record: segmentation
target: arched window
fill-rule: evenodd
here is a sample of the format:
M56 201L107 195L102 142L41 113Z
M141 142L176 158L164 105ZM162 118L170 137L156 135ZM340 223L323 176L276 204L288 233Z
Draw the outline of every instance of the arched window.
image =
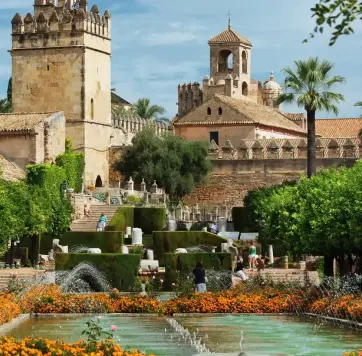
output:
M218 115L221 116L223 112L221 107L219 107L218 110Z
M248 94L248 86L246 82L243 82L242 85L242 95L247 96Z
M233 69L233 53L229 50L222 50L219 52L218 63L218 71L221 72L225 72L232 71Z
M94 120L94 100L92 97L91 102L91 119Z
M209 106L207 109L207 115L211 115L211 109Z
M247 73L248 71L247 55L246 51L244 50L242 53L242 71L243 73Z

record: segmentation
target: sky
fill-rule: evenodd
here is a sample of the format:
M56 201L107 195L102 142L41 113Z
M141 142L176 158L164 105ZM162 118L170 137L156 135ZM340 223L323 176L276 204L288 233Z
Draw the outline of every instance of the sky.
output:
M301 43L315 27L310 10L316 0L256 0L252 1L230 0L226 1L206 0L98 0L99 11L110 10L112 17L112 88L116 88L116 93L131 103L142 97L149 97L152 103L165 107L169 118L173 117L177 111L177 85L197 81L201 83L204 76L209 74L209 48L206 41L227 28L228 14L230 10L232 28L245 37L252 41L252 78L265 81L273 70L278 83L283 84L282 68L293 65L293 61L315 56L335 62L334 74L346 77L346 84L335 87L335 91L344 94L345 102L339 105L339 117L358 117L362 112L361 108L354 107L354 102L362 100L362 68L360 59L362 55L362 21L355 24L355 35L341 37L333 47L328 47L329 37L328 31L305 44ZM11 19L17 11L24 16L32 9L33 0L0 0L0 97L5 97L8 78L11 74L11 56L7 51L11 46ZM283 107L284 111L299 112L304 110L292 105ZM318 113L319 118L336 117L333 113Z

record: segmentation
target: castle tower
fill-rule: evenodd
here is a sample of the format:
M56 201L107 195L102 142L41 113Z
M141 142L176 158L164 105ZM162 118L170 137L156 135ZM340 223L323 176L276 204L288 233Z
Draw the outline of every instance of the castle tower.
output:
M262 90L263 102L264 105L267 106L280 109L280 107L277 103L278 96L282 93L282 89L281 86L275 81L275 77L272 71L271 74L268 80L264 82L264 86Z
M229 20L228 29L207 41L210 47L210 76L216 85L224 84L225 78L230 74L233 80L233 84L242 95L246 96L249 95L251 74L251 51L252 43L247 39L241 36L231 28Z
M17 13L12 21L12 70L13 86L12 99L14 112L47 112L64 111L66 119L66 136L72 140L74 149L85 153L85 184L108 185L108 150L111 132L111 18L108 10L102 16L96 4L88 12L88 0L34 0L34 14L28 13L24 18Z

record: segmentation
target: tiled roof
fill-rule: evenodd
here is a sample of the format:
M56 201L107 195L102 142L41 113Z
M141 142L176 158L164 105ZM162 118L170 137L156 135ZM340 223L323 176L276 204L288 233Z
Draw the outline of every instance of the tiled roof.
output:
M235 115L227 117L223 115L215 117L206 115L206 109L204 114L197 117L194 115L200 107L195 109L181 118L174 122L174 126L187 125L192 125L239 124L258 124L296 132L306 134L306 132L299 126L287 118L277 110L273 109L269 107L260 105L250 101L246 100L232 98L224 95L216 94L201 106L206 108L208 101L215 100L222 104L226 105L234 111Z
M249 40L239 35L237 32L230 28L228 28L228 29L219 34L208 41L209 45L211 43L223 43L227 42L238 43L242 43L251 46L252 44Z
M56 113L12 113L8 114L0 114L0 132L28 131L32 130L40 123L51 116Z
M290 120L295 121L301 121L305 118L305 114L303 113L287 113L283 112L284 115L287 116Z
M322 137L331 138L354 138L358 137L359 133L362 129L362 118L339 118L335 119L316 119L316 133Z

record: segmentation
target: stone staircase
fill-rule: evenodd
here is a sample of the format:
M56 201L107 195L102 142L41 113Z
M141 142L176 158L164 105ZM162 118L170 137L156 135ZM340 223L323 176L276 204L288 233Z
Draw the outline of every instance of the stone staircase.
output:
M263 271L258 272L257 270L252 271L245 269L244 271L247 276L252 278L259 274L264 278L271 278L275 282L299 282L304 283L305 279L305 271L297 269L283 269L267 268ZM319 279L317 271L307 271L309 279L312 284L319 284Z
M31 268L22 268L20 269L12 269L0 270L0 292L5 291L11 278L14 278L11 276L16 275L20 280L25 281L32 281L36 279L36 277L41 275L46 271L39 270L35 270Z
M100 216L103 212L106 215L108 222L111 220L115 213L121 206L119 205L107 205L91 204L91 216L89 217L84 216L82 219L74 221L71 226L71 231L96 231L96 226Z

